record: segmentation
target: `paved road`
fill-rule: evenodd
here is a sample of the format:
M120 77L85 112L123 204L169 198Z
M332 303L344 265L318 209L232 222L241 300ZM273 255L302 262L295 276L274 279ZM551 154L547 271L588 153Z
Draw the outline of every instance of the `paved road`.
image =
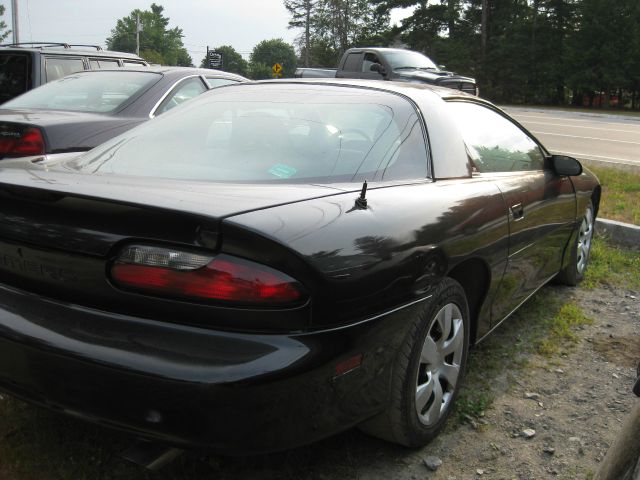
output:
M597 114L586 112L570 112L555 110L520 107L503 107L509 113L540 139L549 150L554 153L563 153L581 159L592 160L605 163L617 163L640 166L640 117L632 116Z

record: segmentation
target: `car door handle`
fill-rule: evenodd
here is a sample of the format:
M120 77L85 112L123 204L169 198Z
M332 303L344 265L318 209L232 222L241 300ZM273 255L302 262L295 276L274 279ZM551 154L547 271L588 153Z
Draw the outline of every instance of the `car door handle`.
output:
M510 208L511 215L515 222L523 219L524 217L524 208L521 202L513 205Z

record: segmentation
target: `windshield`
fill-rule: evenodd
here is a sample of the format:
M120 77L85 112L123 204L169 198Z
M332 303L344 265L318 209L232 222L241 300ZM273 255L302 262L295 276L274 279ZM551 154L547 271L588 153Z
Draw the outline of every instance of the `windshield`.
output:
M28 69L29 58L28 54L8 52L0 52L0 104L17 96L28 90L28 84L29 80Z
M406 100L393 94L358 88L287 84L263 84L259 85L231 86L214 90L199 96L196 100L142 125L65 164L67 168L85 173L129 175L222 182L251 183L275 182L286 183L325 183L426 177L426 149L421 127L413 106Z
M21 108L62 110L101 113L108 113L116 110L131 98L145 90L161 78L160 74L149 72L136 72L124 71L101 71L72 74L61 79L44 85L6 103L2 107L17 109Z
M437 69L437 66L426 56L420 53L412 51L399 51L395 52L390 52L386 53L387 60L393 69L404 68L411 67L409 68L424 69Z

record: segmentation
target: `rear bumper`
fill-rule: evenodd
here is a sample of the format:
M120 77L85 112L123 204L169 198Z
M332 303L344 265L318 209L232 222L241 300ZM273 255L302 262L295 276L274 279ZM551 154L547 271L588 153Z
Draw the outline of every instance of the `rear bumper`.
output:
M364 322L335 330L286 335L231 333L129 317L56 302L0 285L0 389L28 401L141 436L179 445L204 447L221 453L246 454L287 449L317 440L347 428L379 412L386 400L393 359L411 318L419 304L414 304ZM361 353L364 357L360 368L336 377L336 364Z

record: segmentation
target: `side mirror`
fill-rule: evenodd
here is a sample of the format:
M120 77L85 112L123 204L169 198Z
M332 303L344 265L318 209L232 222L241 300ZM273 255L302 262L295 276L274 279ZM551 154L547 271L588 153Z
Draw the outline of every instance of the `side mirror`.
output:
M384 67L379 63L373 63L370 67L370 71L380 73L378 74L385 75L386 72Z
M438 64L440 65L437 65L438 69L445 71L446 71L446 66L442 64Z
M558 175L565 176L580 176L583 170L582 166L579 161L572 157L567 156L563 155L553 155L551 158L553 168Z

